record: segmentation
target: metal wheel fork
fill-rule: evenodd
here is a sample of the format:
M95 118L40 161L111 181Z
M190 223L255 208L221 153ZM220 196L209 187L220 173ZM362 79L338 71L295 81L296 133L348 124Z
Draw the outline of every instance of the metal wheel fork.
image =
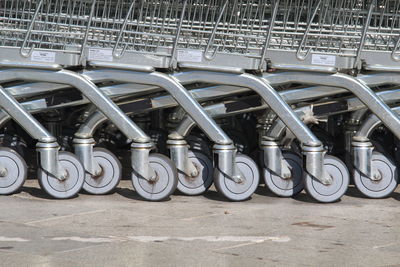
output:
M195 177L197 174L197 170L192 161L186 157L182 158L184 159L178 158L179 154L186 155L189 147L185 139L189 135L191 131L196 125L195 121L191 117L186 115L181 121L177 128L169 136L168 144L171 152L171 156L173 160L177 165L178 169L183 172L189 177ZM230 108L228 112L227 103L221 103L208 106L205 106L204 109L212 118L217 117L229 116L229 115L237 113L242 113L265 109L269 106L260 103L259 104L257 100L253 105L249 105L246 109L238 108ZM234 170L237 174L241 172L235 163L236 169ZM244 181L236 180L239 183ZM182 163L185 165L180 166ZM179 150L185 150L181 152ZM245 178L244 176L241 177Z
M279 161L282 157L282 150L281 139L287 127L280 118L273 123L266 136L263 137L261 141L261 147L264 153L264 162L266 167L280 177L284 179L291 179L291 173L290 168L285 161ZM306 157L306 169L311 174L317 172L315 169L319 167L320 162L323 162L326 152L322 145L320 146L305 146L303 143L302 150ZM324 174L322 177L318 176L313 176L316 178L323 184L328 185L332 183L332 177L323 169ZM303 108L299 108L294 111L297 115L300 118L309 113L309 107L305 107Z
M189 146L182 136L173 133L168 136L167 146L170 151L171 160L174 162L178 170L183 173L188 177L194 177L198 176L199 172L196 167L190 159L188 154L189 150Z
M93 137L94 133L108 118L104 116L104 114L99 111L95 111L88 117L75 134L73 141L73 144L75 153L81 161L86 171L93 176L97 176L102 173L102 168L95 159L93 153L96 143ZM131 166L140 177L150 182L156 181L156 174L149 164L149 156L150 152L154 147L151 142L131 142Z
M170 134L167 141L168 147L171 153L171 159L175 162L177 169L184 173L189 177L195 177L198 175L198 171L196 167L193 163L188 157L189 146L185 139L196 124L194 120L189 116L185 116L175 131ZM237 166L235 159L236 154L236 150L234 146L228 146L220 145L218 146L214 146L214 152L219 155L218 162L217 163L221 170L220 165L224 165L224 161L230 160L230 157L233 157L234 164L233 165L233 176L228 178L237 183L242 183L245 176L241 172ZM216 106L204 107L204 110L208 113L211 118L219 114L224 114L225 107L220 105L214 105Z
M82 145L79 143L85 143L85 140L91 140L95 132L107 119L101 112L94 112L81 126L75 135L74 142L75 149L79 148L83 152L79 152L82 162L89 161L93 158L92 153L93 145ZM168 144L170 150L171 148L171 157L177 168L185 173L186 175L194 177L197 175L198 170L188 158L187 156L188 150L188 145L184 137L173 132L169 137ZM240 182L242 178L242 175L238 169L230 166L229 163L224 165L225 170L233 173L229 177L236 182ZM221 147L231 148L231 157L234 158L236 150L233 145L228 144ZM195 122L191 120L194 126ZM232 164L236 166L236 163Z

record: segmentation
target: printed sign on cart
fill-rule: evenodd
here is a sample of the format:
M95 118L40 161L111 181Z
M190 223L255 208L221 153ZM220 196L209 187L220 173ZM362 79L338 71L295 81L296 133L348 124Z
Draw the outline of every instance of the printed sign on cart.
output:
M31 55L31 61L39 62L54 63L55 61L55 56L56 58L55 52L41 51L33 51Z
M202 59L203 55L202 51L194 50L178 50L177 53L177 61L180 62L202 62Z
M336 62L336 56L332 55L325 55L313 54L312 57L312 64L315 65L333 66L335 66Z
M89 51L88 59L90 60L97 61L113 61L112 49L104 49L90 48Z

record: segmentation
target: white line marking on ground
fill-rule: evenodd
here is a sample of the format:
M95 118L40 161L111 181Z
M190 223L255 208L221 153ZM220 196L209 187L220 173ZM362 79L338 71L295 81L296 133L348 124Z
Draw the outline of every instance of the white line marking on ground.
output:
M57 241L68 241L66 240L72 241L90 243L109 243L119 241L112 238L94 237L86 237L88 238L73 236L71 237L56 237L52 238L52 240Z
M246 243L222 248L221 249L231 248L261 243L268 241L277 242L289 242L291 239L287 236L208 236L186 237L162 236L134 236L120 237L116 236L102 237L86 237L71 236L67 237L54 237L50 240L59 241L71 241L87 243L109 243L129 241L146 242L153 242L176 241L180 241L189 242L193 241L216 242L233 242Z
M10 237L0 236L0 242L27 242L31 241L23 238L14 237Z
M194 241L217 242L240 242L261 243L266 241L281 242L289 242L291 239L287 236L228 236L208 236L188 237L184 237L162 236L128 236L128 239L131 240L141 242L149 242L172 241Z
M395 243L390 243L385 245L377 246L373 246L373 249L377 249L384 248L396 245L398 245L398 242L393 242Z

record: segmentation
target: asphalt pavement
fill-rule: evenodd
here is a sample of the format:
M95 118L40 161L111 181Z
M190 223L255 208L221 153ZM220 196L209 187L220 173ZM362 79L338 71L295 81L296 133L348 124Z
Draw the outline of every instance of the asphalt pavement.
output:
M22 192L11 196L0 196L0 265L5 266L212 266L391 266L400 265L400 189L387 199L377 200L362 198L355 188L349 188L348 194L339 202L331 204L317 204L304 193L292 199L273 197L262 185L250 200L238 203L227 202L212 189L203 196L190 197L174 194L169 201L154 203L143 201L134 193L130 181L123 180L114 194L99 196L81 194L74 199L64 200L51 199L39 189L36 180L28 180Z

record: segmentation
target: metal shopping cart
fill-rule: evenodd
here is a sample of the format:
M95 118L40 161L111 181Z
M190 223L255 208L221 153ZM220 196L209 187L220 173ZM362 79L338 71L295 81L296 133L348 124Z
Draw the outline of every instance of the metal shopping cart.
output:
M395 104L399 53L399 2L390 0L368 1L297 0L261 1L152 0L112 1L5 1L0 7L1 45L0 49L4 78L15 72L13 79L6 78L1 82L17 81L21 84L5 85L2 91L17 98L29 88L37 92L53 95L63 88L76 87L86 99L41 107L35 106L38 100L24 102L22 107L14 100L12 107L20 106L20 112L13 113L0 103L6 113L22 125L35 120L26 110L34 112L90 103L98 107L98 112L89 104L85 110L86 116L74 138L75 151L86 169L84 188L91 193L109 193L118 183L118 175L100 175L104 170L96 153L104 153L116 170L120 169L110 151L95 152L93 134L109 119L132 141L133 184L137 192L147 199L164 199L173 192L175 185L162 179L175 176L173 168L160 177L153 170L157 164L172 165L162 156L149 165L149 152L153 147L148 136L124 114L145 114L152 110L167 109L177 105L179 109L173 112L187 113L182 122L167 138L171 158L177 168L178 189L187 194L202 194L214 181L218 191L231 200L248 199L258 186L259 175L255 161L237 153L232 140L210 117L224 117L264 110L259 118L269 113L278 118L268 131L259 131L262 154L262 171L266 185L279 196L294 196L305 187L309 195L322 202L336 201L346 192L350 179L348 168L339 158L326 155L326 148L308 125L323 120L340 124L345 117L359 126L363 120L353 118L363 116L370 111L397 137L400 124L399 116L384 103ZM356 138L351 142L352 134L345 134L348 153L354 149L354 174L356 186L367 196L382 197L392 192L397 184L395 165L390 158L376 153L368 138ZM197 151L190 151L185 139L195 123L214 144L215 171L207 156ZM301 155L281 146L289 139L298 139L304 159L304 169ZM59 166L42 159L41 166L47 173L57 174L51 167ZM385 97L373 91L388 85ZM392 171L379 170L383 160ZM208 106L202 108L194 98ZM251 104L242 104L249 97ZM45 90L39 90L45 81ZM173 97L165 96L164 90ZM112 97L120 109L111 101Z

